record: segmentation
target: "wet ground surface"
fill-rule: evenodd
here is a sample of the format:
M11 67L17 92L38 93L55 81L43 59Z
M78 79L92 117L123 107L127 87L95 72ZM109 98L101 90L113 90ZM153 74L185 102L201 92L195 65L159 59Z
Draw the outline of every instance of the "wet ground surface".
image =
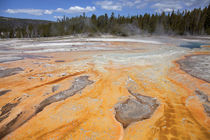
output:
M22 39L0 40L0 139L14 139L18 140L29 139L62 139L85 139L124 140L149 139L172 140L181 139L185 140L196 139L208 140L210 136L209 97L210 93L209 72L210 63L209 58L210 54L209 47L192 48L180 47L180 44L184 44L187 42L195 42L209 44L209 39L200 37L186 38L173 37L169 38L163 37L121 38L114 37L110 38L84 38L63 37L59 38Z
M45 107L55 102L61 101L64 100L69 97L74 95L75 94L79 92L83 89L88 85L92 84L94 82L89 80L88 81L88 76L80 76L82 77L77 77L73 82L71 87L68 89L55 94L49 97L44 100L35 108L35 112L29 116L28 116L24 119L19 120L19 118L22 113L22 112L18 114L16 118L15 118L7 124L5 128L0 129L0 138L4 137L7 134L13 131L17 128L19 127L25 123L38 113L42 111ZM12 110L12 108L13 108L19 104L17 103L12 103L14 104L9 103L4 106L3 106L1 110L1 114L0 117L3 116ZM2 120L5 119L4 117Z

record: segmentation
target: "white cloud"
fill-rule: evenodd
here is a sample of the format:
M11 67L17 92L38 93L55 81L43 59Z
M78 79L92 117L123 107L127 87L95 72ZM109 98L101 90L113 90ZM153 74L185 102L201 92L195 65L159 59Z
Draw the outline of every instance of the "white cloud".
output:
M157 12L163 12L161 11L170 12L173 10L175 10L175 11L179 9L182 10L187 8L188 9L203 7L207 6L210 2L210 0L99 0L95 2L95 5L100 6L100 8L107 10L116 10L120 11L122 10L126 10L126 8L133 8L142 10L145 9L149 10L151 9Z
M143 11L144 10L154 10L155 12L159 12L159 13L163 11L167 12L171 12L173 10L177 11L179 8L180 10L187 9L191 9L196 8L203 7L207 6L210 2L210 0L99 0L95 2L95 5L98 6L103 9L108 10L118 11L127 10L126 8L138 9ZM83 7L77 6L73 6L66 9L61 8L53 9L7 9L5 12L12 14L21 13L26 14L35 15L39 16L48 14L49 15L55 13L64 13L68 14L75 13L92 12L96 10L96 6L89 7L91 6Z
M210 4L210 0L184 0L184 4L188 7L191 8L193 8L198 7L196 8L200 7L204 7L209 5L207 4Z
M64 17L60 16L54 16L55 19L62 19Z
M164 9L159 9L155 10L155 12L160 13L164 12L162 11L167 12L171 12L175 9L170 8L166 8Z
M44 14L52 14L54 12L51 10L46 10L45 9Z
M75 13L90 12L95 11L96 9L93 5L93 7L88 6L84 8L83 7L75 6L74 7L70 7L69 9L58 8L55 10L49 10L45 9L47 10L39 9L8 9L5 11L6 13L15 14L20 13L33 15L40 16L46 14L51 15L49 14L58 13Z
M90 12L97 10L96 9L93 5L93 7L88 6L84 8L83 7L75 6L74 7L70 7L69 9L58 8L55 10L54 11L54 12L61 13L75 13Z
M39 16L44 14L45 12L45 10L37 9L7 9L5 12L12 14L21 13L34 15L38 15Z
M101 7L102 9L109 10L113 10L120 11L125 7L131 7L129 8L133 7L139 9L145 6L146 6L147 2L142 2L145 1L149 1L147 0L114 0L116 1L112 0L106 0L102 1L96 1L95 3L96 5Z
M109 1L105 0L106 1L97 1L96 4L97 5L101 7L103 9L108 10L112 10L121 11L122 9L122 5L119 3L114 3L113 1Z
M160 13L164 11L167 12L172 12L174 9L175 11L183 8L182 5L176 2L166 2L164 3L157 3L151 6L151 8L155 9L155 13L156 12Z
M105 0L103 1L96 1L95 3L96 5L101 7L102 9L109 10L121 11L123 8L124 7L133 7L138 8L142 6L140 6L142 3L141 4L142 0L115 0L117 1L109 0Z
M147 5L147 2L144 1L150 1L148 0L114 0L116 1L110 0L105 0L103 1L96 1L95 3L96 5L101 7L102 9L109 10L113 10L120 11L125 7L127 7L139 9Z

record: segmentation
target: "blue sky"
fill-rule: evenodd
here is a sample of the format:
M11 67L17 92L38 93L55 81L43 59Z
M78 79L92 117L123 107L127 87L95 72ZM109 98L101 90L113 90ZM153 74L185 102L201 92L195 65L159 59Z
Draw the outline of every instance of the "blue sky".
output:
M93 14L100 15L106 13L110 15L113 11L117 16L118 14L127 16L130 15L134 15L148 13L153 13L157 12L159 13L163 11L167 12L171 12L173 10L177 11L178 9L181 10L187 9L190 10L194 8L202 8L210 4L210 0L0 0L0 16L14 17L21 18L42 19L51 20L55 20L65 15L71 17L81 15L84 11L88 17Z

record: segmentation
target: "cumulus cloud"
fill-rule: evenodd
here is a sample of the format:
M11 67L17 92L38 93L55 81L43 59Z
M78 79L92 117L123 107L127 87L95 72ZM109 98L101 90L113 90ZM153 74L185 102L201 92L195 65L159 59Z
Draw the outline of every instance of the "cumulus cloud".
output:
M184 0L183 2L186 6L190 8L199 7L204 7L208 5L209 3L210 5L210 0Z
M82 7L76 6L72 6L74 7L70 7L69 9L58 8L54 10L50 10L36 9L8 9L5 11L6 13L15 14L19 13L26 14L34 15L39 16L48 14L49 15L55 13L75 13L90 12L95 11L96 9L93 5L93 7L88 6L84 8Z
M45 14L50 14L52 13L48 10L34 9L7 9L6 12L12 14L21 13L34 15L38 15L39 16Z
M122 9L122 5L119 3L115 3L112 1L97 1L96 4L97 5L101 7L103 9L108 10L112 10L121 11Z
M64 17L60 16L54 16L55 19L62 19Z
M54 11L54 12L63 13L75 13L90 12L97 10L96 9L93 5L93 7L88 6L85 8L77 6L73 6L75 7L71 7L68 9L58 8L55 10Z
M165 11L166 12L170 12L174 10L174 11L187 9L191 10L190 9L203 7L207 6L210 2L210 0L149 0L150 2L154 2L153 6L152 4L151 7L151 8L155 10L155 11L160 13L161 12Z
M125 8L131 8L141 10L152 10L159 13L163 11L168 12L170 12L174 10L177 11L178 9L180 10L198 8L207 6L210 2L210 0L97 0L94 4L102 9L116 11L128 10ZM5 12L12 14L21 13L33 15L39 15L37 16L49 14L48 15L55 13L64 13L69 14L73 13L92 12L96 10L96 6L89 7L91 6L83 7L77 6L73 6L66 9L61 8L53 9L7 9Z
M164 11L165 12L172 12L174 9L175 11L183 8L182 5L178 4L180 3L168 2L164 2L166 3L157 3L151 6L151 8L155 9L155 13L156 12L160 13Z
M54 12L51 10L44 10L44 14L52 14Z
M137 9L137 6L140 7L140 4L142 0L114 0L116 1L110 0L105 0L103 1L96 1L95 3L96 5L101 7L102 9L109 10L121 11L123 8L124 7L136 7Z
M188 9L203 7L207 6L210 2L210 0L103 0L101 1L97 1L96 0L95 5L100 6L100 8L107 10L115 10L119 11L124 10L127 8L144 9L152 9L157 12L163 12L161 11L170 12L173 10L175 10L175 11L179 9L182 10L187 8Z

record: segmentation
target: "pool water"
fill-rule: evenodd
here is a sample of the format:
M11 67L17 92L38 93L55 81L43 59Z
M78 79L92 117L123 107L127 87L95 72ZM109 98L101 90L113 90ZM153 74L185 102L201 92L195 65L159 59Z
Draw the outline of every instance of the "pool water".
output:
M181 46L180 47L188 48L192 49L197 48L199 48L203 45L210 45L208 44L197 42L188 42L184 44L179 45Z

